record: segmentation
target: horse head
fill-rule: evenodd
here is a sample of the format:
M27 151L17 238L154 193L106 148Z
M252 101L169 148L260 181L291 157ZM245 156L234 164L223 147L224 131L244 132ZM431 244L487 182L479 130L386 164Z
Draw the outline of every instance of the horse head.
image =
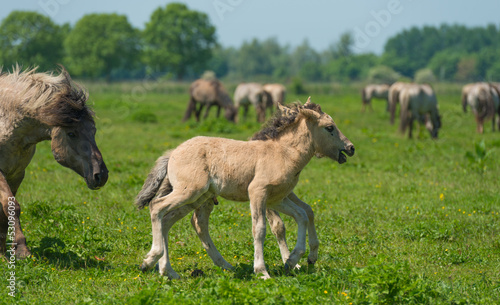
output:
M52 139L51 144L53 156L57 162L66 167L70 168L84 178L88 188L94 190L104 186L108 178L108 170L105 164L95 141L95 136L96 130L94 122L91 117L86 117L69 126L57 126L52 128L51 137Z
M350 157L354 155L355 149L351 141L340 131L330 115L324 113L319 105L311 103L310 96L303 106L298 107L298 116L303 116L306 120L311 133L316 156L320 158L325 156L337 161L340 165L341 164L347 161L346 155ZM280 111L290 114L295 110L279 105Z

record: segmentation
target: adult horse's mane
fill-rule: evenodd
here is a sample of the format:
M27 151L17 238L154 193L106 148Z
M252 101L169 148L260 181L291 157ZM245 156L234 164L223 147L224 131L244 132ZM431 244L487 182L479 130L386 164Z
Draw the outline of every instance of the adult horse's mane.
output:
M49 126L70 126L78 122L83 119L88 119L93 120L94 113L87 104L88 94L83 88L72 82L70 75L63 66L60 66L61 70L59 75L53 77L52 73L36 73L37 68L22 70L17 64L10 73L6 71L0 71L0 91L4 91L0 96L1 107L15 109Z
M299 113L299 109L306 109L313 110L319 113L319 114L323 114L320 105L313 103L307 103L301 106L300 102L296 102L286 106L288 111L277 111L273 117L266 122L261 130L256 133L252 136L251 140L262 140L264 141L278 138L282 131L284 130L293 123L294 123Z

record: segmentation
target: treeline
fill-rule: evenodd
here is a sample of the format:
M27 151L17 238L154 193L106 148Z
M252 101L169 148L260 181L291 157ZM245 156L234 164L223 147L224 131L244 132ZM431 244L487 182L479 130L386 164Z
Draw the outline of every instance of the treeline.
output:
M0 65L7 68L18 63L26 67L38 65L43 70L52 70L58 62L62 64L74 75L81 78L113 80L128 79L141 79L147 77L165 77L175 79L195 79L207 70L214 71L217 77L238 80L286 81L292 79L308 81L329 81L344 82L351 81L392 82L404 78L427 82L438 81L455 81L500 80L500 28L494 25L472 28L459 25L444 25L436 27L411 28L403 31L387 41L382 55L354 53L355 41L352 33L345 33L325 50L318 51L311 47L306 39L297 47L281 46L275 38L246 41L238 48L221 46L216 40L216 30L205 13L191 10L184 4L173 3L155 10L143 30L136 29L128 21L126 16L114 14L92 14L83 16L74 26L55 24L50 18L35 12L14 11L0 23Z

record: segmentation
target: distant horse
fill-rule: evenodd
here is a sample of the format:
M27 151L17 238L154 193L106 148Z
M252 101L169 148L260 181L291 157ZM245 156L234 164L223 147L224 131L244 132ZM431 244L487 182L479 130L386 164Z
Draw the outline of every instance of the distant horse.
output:
M279 105L283 105L285 103L286 93L286 88L282 84L274 83L272 84L266 84L263 86L264 90L270 94L271 95L273 104L275 108Z
M395 115L396 109L396 105L399 104L399 95L402 89L409 85L408 83L400 82L396 82L390 86L388 93L388 100L390 116L390 124L394 124Z
M233 104L232 100L220 81L216 80L212 80L198 79L192 83L189 90L190 96L189 104L183 119L184 122L189 119L194 110L196 120L199 121L202 109L206 106L206 110L203 118L207 119L211 106L217 106L217 117L219 117L221 108L225 108L225 117L228 121L235 122L237 111Z
M254 272L263 274L262 278L270 278L264 263L263 248L266 228L265 219L267 210L278 211L294 217L298 225L297 245L287 259L285 266L287 270L294 267L305 252L306 232L309 228L309 217L301 202L292 192L299 179L300 173L314 155L320 157L327 156L341 164L354 154L354 146L339 130L330 116L321 111L321 107L308 101L305 105L280 106L280 111L269 123L248 142L221 138L197 137L187 141L158 159L136 200L136 205L141 208L149 204L151 216L153 236L153 245L140 267L144 270L151 269L160 258L159 266L160 274L173 278L180 278L170 264L168 250L168 233L173 224L195 209L192 222L207 251L213 259L208 231L208 222L201 224L196 221L209 219L207 215L199 217L198 212L207 213L204 204L212 205L215 197L220 196L233 201L250 201L252 217L252 230L254 237ZM218 266L232 268L229 264L214 260Z
M486 83L475 83L466 85L462 90L462 105L464 113L467 111L467 106L469 106L474 114L476 120L478 133L484 133L484 121L488 119L492 119L492 131L495 131L495 120L497 113L500 117L500 89L494 85ZM498 128L500 131L500 120L498 120Z
M95 141L96 130L92 112L86 104L87 98L85 91L72 82L68 73L63 67L59 76L43 73L36 73L36 69L22 72L17 66L12 73L3 72L0 77L0 197L2 208L0 215L0 254L5 254L8 245L16 245L8 251L15 249L15 255L19 257L25 257L30 255L20 224L20 206L15 196L25 174L25 170L34 155L37 143L46 140L51 140L52 152L57 162L66 167L70 168L84 178L89 189L98 189L104 185L108 178L108 171Z
M389 111L389 107L388 94L390 86L386 84L370 84L372 85L368 85L362 89L362 101L363 105L362 108L362 112L364 112L367 105L369 106L371 111L373 111L373 108L371 103L371 99L374 98L382 99L386 100L387 103L386 110Z
M270 105L271 110L273 106L272 98L270 94L264 90L262 85L257 83L242 83L237 86L234 95L235 107L239 110L240 107L243 107L244 111L243 116L245 120L248 114L248 110L251 103L255 107L257 114L257 122L265 122L266 110Z
M409 138L412 138L413 123L416 119L420 124L424 124L430 133L432 138L437 138L439 129L441 126L441 119L439 114L436 96L431 86L426 84L407 84L400 92L399 96L400 110L400 125L399 129L403 134L409 126Z

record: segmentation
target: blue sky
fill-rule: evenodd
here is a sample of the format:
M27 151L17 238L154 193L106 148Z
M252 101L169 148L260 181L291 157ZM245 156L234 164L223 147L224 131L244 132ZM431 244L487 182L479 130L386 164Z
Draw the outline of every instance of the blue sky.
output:
M37 11L51 17L55 22L60 24L68 22L73 24L85 14L98 12L105 13L113 12L126 15L133 26L142 29L156 8L171 2L184 2L189 7L206 13L217 29L218 41L225 46L240 46L242 42L257 38L262 40L271 37L276 37L280 43L295 46L307 39L312 47L320 52L337 41L342 33L350 31L355 35L355 48L357 52L373 52L380 54L387 39L404 29L412 26L437 25L444 23L453 24L457 23L469 26L484 26L488 24L500 25L500 0L467 1L461 0L361 0L354 1L314 0L281 0L212 0L164 1L156 0L134 1L102 0L21 0L19 1L4 1L0 15L1 20L14 10L28 10Z

